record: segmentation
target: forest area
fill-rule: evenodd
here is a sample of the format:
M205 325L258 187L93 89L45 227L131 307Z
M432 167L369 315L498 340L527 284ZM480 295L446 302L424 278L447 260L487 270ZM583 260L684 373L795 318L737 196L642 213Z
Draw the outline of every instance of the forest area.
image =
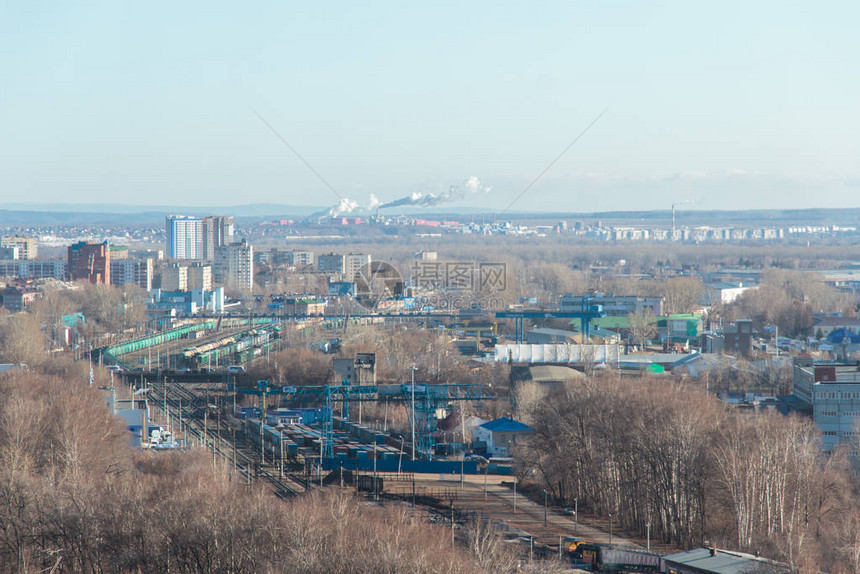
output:
M609 375L579 379L550 395L532 394L520 403L520 416L535 429L534 437L517 454L523 476L530 475L553 496L606 517L611 512L620 528L644 536L649 523L651 536L680 548L697 547L708 541L716 546L754 553L791 564L799 572L857 573L860 569L860 485L850 469L845 450L826 457L821 453L818 430L811 420L769 412L748 412L727 408L714 397L692 384L653 376L623 377Z
M203 453L146 453L133 450L123 424L109 413L99 392L79 380L27 372L0 376L0 572L36 573L52 570L67 572L221 572L244 573L412 572L469 573L512 571L517 559L493 532L476 525L466 531L464 543L452 547L449 529L428 523L425 516L410 512L408 505L375 506L345 491L318 492L284 503L258 486L247 486L231 469L216 465Z

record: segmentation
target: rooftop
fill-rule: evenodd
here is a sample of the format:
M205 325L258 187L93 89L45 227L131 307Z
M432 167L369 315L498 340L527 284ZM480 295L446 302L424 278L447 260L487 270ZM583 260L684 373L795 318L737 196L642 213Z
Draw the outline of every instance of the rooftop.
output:
M708 548L701 548L664 556L666 563L695 568L697 572L719 574L742 574L753 571L768 574L787 574L790 570L787 565L767 560L748 554Z
M520 422L507 417L503 417L480 425L480 427L494 432L524 432L533 431L534 429Z

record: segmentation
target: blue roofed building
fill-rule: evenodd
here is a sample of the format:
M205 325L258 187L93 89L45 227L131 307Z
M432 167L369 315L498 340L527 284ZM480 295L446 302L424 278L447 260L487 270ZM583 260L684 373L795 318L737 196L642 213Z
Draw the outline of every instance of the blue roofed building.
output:
M525 424L507 417L503 417L477 426L473 431L473 441L485 443L487 453L493 457L510 457L514 448L518 443L522 443L527 436L535 431Z

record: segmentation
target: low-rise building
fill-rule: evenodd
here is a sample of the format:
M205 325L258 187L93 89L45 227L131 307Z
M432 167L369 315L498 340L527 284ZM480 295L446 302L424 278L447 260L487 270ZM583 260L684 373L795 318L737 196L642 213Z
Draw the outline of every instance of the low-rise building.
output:
M661 571L670 574L741 574L754 572L764 574L787 574L792 571L789 565L765 559L749 554L713 548L700 548L683 552L671 554L662 557L662 564Z
M17 312L25 310L30 304L38 298L40 293L37 289L25 286L7 286L0 294L2 298L2 303L5 308L12 312Z
M735 355L750 356L752 352L752 320L738 320L737 322L724 326L723 331L723 344L722 351L729 354Z
M171 292L160 289L153 289L148 309L151 314L158 315L164 314L173 316L178 315L194 315L200 310L205 310L212 313L223 313L225 306L224 288L219 287L209 291L199 289L184 291L177 291Z
M559 344L577 342L578 334L574 332L560 329L546 328L538 328L530 330L526 334L526 342L529 344Z
M508 457L512 455L515 446L522 443L534 430L527 425L507 417L504 417L481 424L473 429L474 440L485 444L487 453L494 457Z

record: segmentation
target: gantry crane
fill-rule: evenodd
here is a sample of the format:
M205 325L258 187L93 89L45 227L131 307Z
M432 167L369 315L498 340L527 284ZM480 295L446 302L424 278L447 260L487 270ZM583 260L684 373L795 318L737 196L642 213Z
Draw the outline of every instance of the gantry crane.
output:
M397 401L404 403L415 437L413 448L416 458L430 460L435 447L434 435L437 431L437 413L440 408L448 407L451 402L493 400L484 391L483 384L428 384L418 383L383 385L351 385L346 379L339 385L301 386L272 385L268 380L258 381L256 387L247 389L229 386L229 391L260 396L261 417L265 417L266 399L268 395L280 395L284 400L301 402L324 401L326 413L323 422L322 451L323 457L333 457L333 404L340 401L343 417L349 419L349 403Z

